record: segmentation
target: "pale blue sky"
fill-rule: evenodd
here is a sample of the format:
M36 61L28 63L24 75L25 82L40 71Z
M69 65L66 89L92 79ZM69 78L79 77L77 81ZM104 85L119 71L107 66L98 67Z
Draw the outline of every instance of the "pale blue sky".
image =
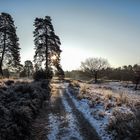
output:
M61 58L61 63L64 70L68 70L75 69L80 67L80 62L89 57L102 57L108 59L111 65L116 67L119 66L131 64L140 63L140 0L0 0L0 12L6 12L12 15L15 21L15 25L17 26L17 33L20 40L21 54L21 58L22 64L26 59L33 60L34 51L33 34L34 29L33 24L35 17L43 17L47 15L51 16L54 27L56 33L60 38L62 43L61 47L62 51Z

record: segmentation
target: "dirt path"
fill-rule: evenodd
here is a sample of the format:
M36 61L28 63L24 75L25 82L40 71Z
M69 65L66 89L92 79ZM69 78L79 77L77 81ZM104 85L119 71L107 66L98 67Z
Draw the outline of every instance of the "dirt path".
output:
M33 125L32 138L34 140L99 140L99 139L96 132L95 131L91 126L87 120L83 117L82 113L77 110L74 104L69 96L66 91L64 87L63 88L59 85L57 85L57 88L54 88L53 91L51 98L50 103L46 103L40 113L39 117L38 117Z

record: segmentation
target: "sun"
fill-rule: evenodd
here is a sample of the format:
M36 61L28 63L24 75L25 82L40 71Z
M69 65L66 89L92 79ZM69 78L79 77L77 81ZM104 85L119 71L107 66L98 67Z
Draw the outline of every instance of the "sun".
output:
M53 60L56 60L58 58L56 57L58 56L55 55L51 56L52 61Z

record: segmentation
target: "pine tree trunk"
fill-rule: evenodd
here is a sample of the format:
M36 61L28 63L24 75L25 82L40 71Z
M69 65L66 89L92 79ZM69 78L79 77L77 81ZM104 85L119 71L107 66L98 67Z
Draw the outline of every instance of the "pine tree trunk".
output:
M30 73L29 75L30 71L29 73L29 68L28 66L28 70L27 75L29 79L29 77Z
M3 74L2 65L0 63L0 73L3 77Z
M137 91L138 83L136 83L135 87L135 91L136 89Z
M138 86L138 85L140 81L138 78L136 81L135 90L137 90Z
M46 62L45 61L46 72L48 72L48 40L46 36L46 48L45 52Z
M5 52L6 44L6 30L4 33L4 41L3 39L4 43L3 47L2 56L0 62L0 73L3 77L3 68L2 70L4 56Z
M97 83L97 72L95 72L95 83Z

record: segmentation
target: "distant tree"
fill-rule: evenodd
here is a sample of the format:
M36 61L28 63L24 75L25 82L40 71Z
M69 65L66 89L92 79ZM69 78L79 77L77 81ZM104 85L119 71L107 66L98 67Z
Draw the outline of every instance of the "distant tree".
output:
M5 13L1 13L0 16L0 73L3 77L3 67L6 67L14 70L20 66L20 52L19 52L20 50L18 40L19 42L19 40L16 34L16 28L14 24L13 18L9 14Z
M133 67L133 70L135 74L134 77L134 83L136 84L135 89L136 91L138 86L138 85L140 82L140 65L135 64Z
M37 81L45 79L52 79L52 75L53 77L52 72L53 71L48 71L51 73L47 74L49 73L45 73L47 72L42 69L39 70L34 72L33 77L34 80Z
M19 77L26 77L27 75L26 76L26 71L24 70L22 70L19 75Z
M35 29L34 34L35 40L34 38L35 50L34 60L36 67L37 68L41 68L43 63L45 64L45 67L46 73L50 73L51 69L52 66L56 66L55 67L59 65L60 68L60 52L61 54L60 45L61 45L59 37L56 35L55 34L53 26L51 22L51 18L48 16L47 15L44 19L42 18L36 18L34 23Z
M121 76L120 80L125 81L132 81L133 79L133 74L134 76L133 71L133 67L130 65L126 66L128 65L126 65L122 67L119 72L120 74L120 78Z
M57 68L56 75L57 76L58 76L60 80L63 80L65 76L65 74L62 68L58 66Z
M35 72L40 70L40 67L36 62L34 66Z
M92 77L88 75L90 74L86 74L88 73L81 71L83 70L74 70L70 71L65 71L65 77L74 79L79 80L90 80L91 78Z
M24 66L24 70L28 78L29 77L33 74L33 65L31 61L30 60L26 60Z
M109 65L109 64L107 60L103 58L89 58L87 59L83 62L81 62L81 67L83 71L87 73L92 77L94 77L95 81L96 84L97 82L98 74L102 69L106 69Z
M9 78L10 74L8 69L3 69L3 73L4 77Z

